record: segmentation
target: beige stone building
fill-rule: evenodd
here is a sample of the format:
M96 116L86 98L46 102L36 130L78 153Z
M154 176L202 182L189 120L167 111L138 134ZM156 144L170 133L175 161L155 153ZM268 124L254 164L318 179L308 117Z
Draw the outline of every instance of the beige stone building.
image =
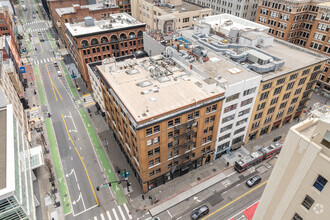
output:
M296 220L309 219L325 220L329 219L330 213L330 190L328 182L330 178L330 108L323 106L314 110L309 118L291 128L285 141L284 145L259 204L254 216L253 220L265 220L292 219Z
M30 139L30 133L28 127L28 123L26 115L19 97L20 92L24 93L24 90L19 82L17 82L17 75L15 71L15 69L9 61L8 60L4 62L0 61L0 88L4 94L5 97L13 107L13 111L15 115L15 116L19 122L21 127L22 128L25 135L27 135L28 139ZM0 58L2 61L2 52L0 52Z
M146 23L147 30L155 30L159 31L163 34L168 34L174 32L175 30L190 27L192 27L195 19L204 17L212 15L212 9L208 8L204 8L191 3L184 2L181 0L136 0L131 2L132 6L132 16L142 22Z

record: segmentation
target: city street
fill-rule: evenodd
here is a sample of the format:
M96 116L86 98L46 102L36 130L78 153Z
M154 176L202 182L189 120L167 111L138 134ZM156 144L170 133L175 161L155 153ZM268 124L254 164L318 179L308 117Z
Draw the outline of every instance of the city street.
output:
M104 218L104 216L115 219L133 219L125 202L126 200L121 187L114 183L112 188L106 187L97 192L96 187L109 181L108 175L113 172L108 160L104 154L100 156L104 150L94 148L101 148L96 135L91 131L92 127L87 114L84 108L84 104L78 95L63 62L58 49L49 31L50 22L42 19L41 12L37 13L37 9L31 0L23 3L28 10L24 11L22 33L25 37L26 45L30 54L26 58L33 68L38 87L38 91L40 99L41 105L39 114L45 119L45 122L53 160L57 176L58 188L61 199L60 204L67 219L92 219L96 217ZM113 173L112 178L115 180ZM107 170L104 169L108 166Z

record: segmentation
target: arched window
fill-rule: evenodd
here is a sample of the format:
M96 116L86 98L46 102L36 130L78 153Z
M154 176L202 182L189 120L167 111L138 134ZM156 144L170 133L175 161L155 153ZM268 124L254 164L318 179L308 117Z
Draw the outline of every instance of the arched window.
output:
M120 40L124 40L128 38L126 36L123 32L120 36Z
M87 40L83 40L81 43L82 47L86 47L89 46L89 45Z
M111 41L110 39L111 43L113 43L118 41L118 39L116 35L112 35L111 37Z
M130 40L131 39L136 37L135 33L134 32L130 32L129 35Z
M108 42L108 38L106 37L102 37L101 39L101 43L107 43Z
M91 41L91 45L95 45L99 44L98 40L95 38L94 37Z
M138 31L138 37L142 37L143 35L143 31L139 30L141 31Z

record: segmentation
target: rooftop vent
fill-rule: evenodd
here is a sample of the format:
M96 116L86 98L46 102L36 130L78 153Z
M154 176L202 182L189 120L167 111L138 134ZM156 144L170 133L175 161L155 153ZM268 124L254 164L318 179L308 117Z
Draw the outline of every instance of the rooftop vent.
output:
M142 88L147 87L153 84L148 80L145 81L137 83L137 86L142 87Z
M147 94L151 91L147 90L144 90L140 93L143 95Z
M96 25L94 23L94 19L92 17L88 16L89 17L85 17L84 20L85 24L87 27Z
M140 73L140 71L136 69L131 69L124 71L129 75L134 75Z
M154 102L158 100L154 97L152 97L148 99L152 102Z
M170 81L170 78L166 76L161 76L163 77L158 77L157 79L160 83L164 83L165 82Z

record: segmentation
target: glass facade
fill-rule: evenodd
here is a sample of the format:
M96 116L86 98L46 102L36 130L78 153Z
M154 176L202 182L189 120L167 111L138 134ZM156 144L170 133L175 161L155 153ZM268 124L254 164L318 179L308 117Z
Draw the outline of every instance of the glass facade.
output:
M13 116L13 141L15 168L15 190L12 195L4 199L0 200L0 220L10 220L14 219L17 220L24 219L35 220L35 214L34 197L32 185L32 176L30 164L30 157L28 149L29 147L28 142L15 117Z

